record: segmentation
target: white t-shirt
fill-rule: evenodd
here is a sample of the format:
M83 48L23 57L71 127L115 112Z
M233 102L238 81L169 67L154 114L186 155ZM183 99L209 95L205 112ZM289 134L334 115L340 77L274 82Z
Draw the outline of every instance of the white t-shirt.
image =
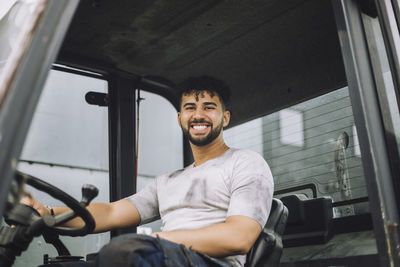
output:
M141 217L141 224L148 223L161 217L163 231L184 230L196 229L215 224L225 222L226 218L233 215L241 215L249 217L259 222L263 228L269 216L273 195L273 178L269 167L263 158L257 153L250 150L229 148L222 156L209 160L197 167L192 164L185 168L175 172L158 176L155 181L136 194L126 198L133 203L138 210ZM223 259L234 266L243 266L245 261L245 255L227 257Z

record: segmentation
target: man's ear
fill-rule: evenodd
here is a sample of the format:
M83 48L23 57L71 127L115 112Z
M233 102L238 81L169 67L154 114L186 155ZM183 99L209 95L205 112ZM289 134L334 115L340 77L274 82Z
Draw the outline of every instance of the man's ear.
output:
M224 112L223 127L227 127L229 125L230 119L230 115L231 115L230 111L226 110Z
M176 113L179 115L177 117L178 121L178 125L181 126L180 118L181 114L180 112Z

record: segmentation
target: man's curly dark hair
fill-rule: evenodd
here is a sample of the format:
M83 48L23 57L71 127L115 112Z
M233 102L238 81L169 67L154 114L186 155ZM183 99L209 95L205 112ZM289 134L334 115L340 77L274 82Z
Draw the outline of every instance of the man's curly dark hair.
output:
M212 97L217 94L222 104L223 110L228 109L230 98L230 88L222 81L218 79L211 76L204 75L197 77L190 77L185 80L180 84L178 85L179 95L180 96L179 103L179 107L181 106L182 96L187 95L196 94L196 100L203 91L207 92Z

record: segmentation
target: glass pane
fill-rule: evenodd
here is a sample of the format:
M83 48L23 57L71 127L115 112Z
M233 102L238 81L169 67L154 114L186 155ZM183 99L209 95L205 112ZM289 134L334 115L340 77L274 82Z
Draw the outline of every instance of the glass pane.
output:
M50 73L37 108L22 152L21 159L28 161L33 160L39 162L72 166L101 170L108 170L108 113L107 108L87 104L85 100L85 94L90 91L107 93L107 82L103 80L52 70Z
M108 83L103 80L52 70L49 75L37 107L25 142L18 169L44 180L59 188L79 200L81 199L81 188L84 183L93 184L100 189L99 196L95 198L94 202L109 202L108 146L108 113L107 108L90 105L85 102L85 94L89 91L94 91L107 93ZM81 237L60 237L73 256L85 256L89 253L96 252L109 240L109 232ZM47 253L52 257L57 255L55 249L40 237L33 240L28 250L18 257L14 266L36 266L43 263L43 254ZM45 205L56 206L66 206L44 193L29 187L27 189L37 199Z
M167 172L171 172L183 168L183 144L182 133L177 121L177 112L173 106L164 98L155 94L141 91L140 96L145 99L140 103L140 115L139 127L140 131L139 136L138 179L137 190L140 190L149 183L157 176ZM138 227L138 233L148 233L160 231L161 221L160 220Z
M293 188L302 185L315 185L318 197L323 196L329 196L336 202L359 198L367 196L362 165L360 155L358 140L347 87L341 89L299 104L227 130L223 134L228 145L234 147L248 148L259 152L267 161L271 168L275 182L275 192L285 189ZM363 213L369 210L366 202L352 205L346 205L334 209L335 217ZM303 193L312 199L313 195L311 189L294 190L289 194Z

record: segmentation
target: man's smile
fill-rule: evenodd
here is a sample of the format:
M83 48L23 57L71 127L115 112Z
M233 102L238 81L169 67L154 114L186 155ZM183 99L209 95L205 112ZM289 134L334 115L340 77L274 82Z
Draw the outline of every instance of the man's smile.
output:
M191 129L193 134L199 134L206 133L210 127L211 124L207 123L191 123L190 126Z
M202 130L208 127L209 126L203 125L194 125L196 126L191 126L196 130Z

